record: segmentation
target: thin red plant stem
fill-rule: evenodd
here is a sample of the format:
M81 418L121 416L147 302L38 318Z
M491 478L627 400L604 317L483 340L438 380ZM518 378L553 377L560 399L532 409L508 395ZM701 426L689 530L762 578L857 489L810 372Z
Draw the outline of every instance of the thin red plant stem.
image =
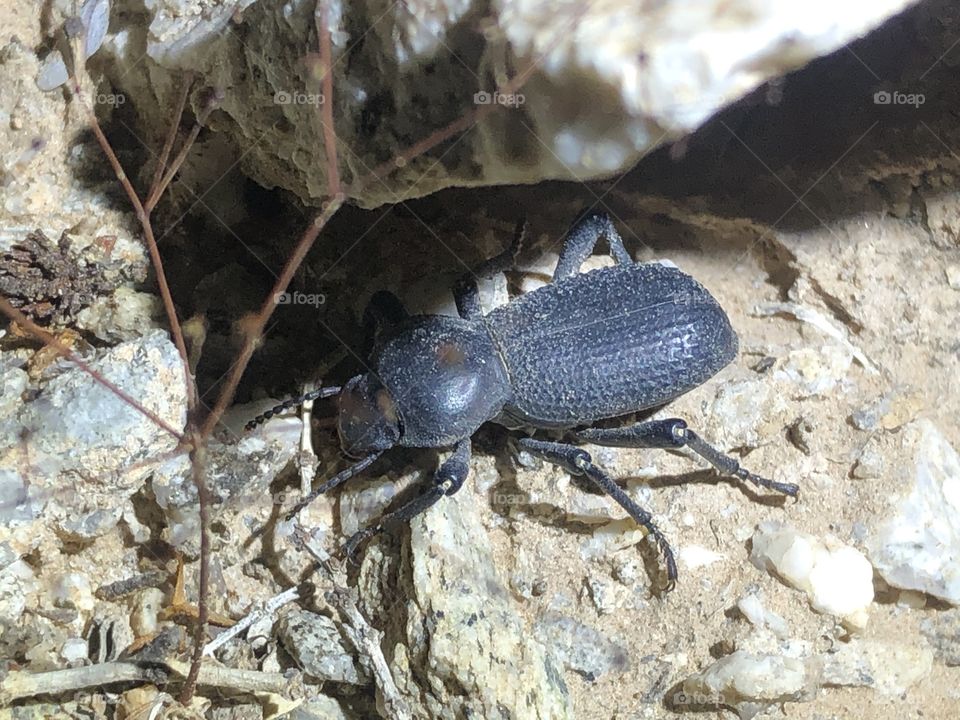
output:
M205 467L205 450L195 430L196 389L190 369L185 342L153 231L150 215L153 205L144 206L128 178L101 127L92 108L84 100L77 75L72 76L73 91L87 113L89 125L135 210L140 223L155 272L173 338L183 365L188 407L187 428L192 444L191 461L194 482L197 488L200 523L200 585L198 599L198 617L195 632L195 647L190 669L181 694L181 702L186 706L194 694L202 656L202 649L209 612L209 562L210 556L209 519L209 504L206 481L203 474ZM151 187L149 201L154 204L163 193L184 160L199 131L199 124L202 120L198 117L198 122L166 175L161 177L159 185ZM178 121L171 130L163 154L168 154L178 130L179 120L186 97L187 90L182 94L182 103L177 112ZM178 434L181 445L184 439ZM122 392L116 387L119 396Z
M184 439L183 435L156 414L144 406L81 359L51 334L39 326L10 303L8 299L0 296L0 311L32 335L63 357L73 363L96 382L109 390L127 404L142 414L182 443Z
M232 400L237 387L270 317L276 308L275 296L284 292L322 229L343 203L345 199L341 189L333 121L332 45L325 2L319 0L315 13L323 75L324 104L322 108L324 145L327 161L327 174L331 197L321 212L302 235L275 284L252 323L248 324L240 357L233 367L225 385L193 445L191 456L194 479L198 492L201 536L200 541L200 553L198 615L191 666L179 699L186 706L193 697L200 668L208 618L209 572L209 512L205 479L203 473L205 456L204 441L212 432L226 408Z
M182 331L168 284L150 220L149 213L144 207L115 154L99 123L93 110L85 100L77 78L73 75L72 80L73 90L87 114L89 124L111 166L134 208L143 231L146 244L155 272L161 297L173 339L182 360L187 388L188 409L192 411L196 404L196 393L189 367L187 352Z
M145 205L147 212L151 212L185 161L191 149L211 112L216 106L216 100L211 100L202 110L184 142L183 146L163 176L155 190L151 194Z
M192 73L187 73L183 80L180 96L175 107L174 116L164 144L158 157L145 206L152 209L162 192L157 192L171 151L177 136L180 124L192 82Z
M333 120L333 103L332 46L326 4L323 0L319 0L315 13L321 62L323 73L322 83L324 98L322 107L324 147L327 160L327 173L331 196L321 211L302 235L268 296L255 317L247 324L244 341L238 361L234 364L216 403L207 418L201 430L201 437L205 439L211 434L228 406L232 400L243 374L269 320L277 306L275 297L285 292L294 275L322 229L346 200L341 188Z
M259 311L247 324L244 341L238 360L233 366L216 403L207 418L201 430L201 437L205 439L212 433L223 413L231 401L241 378L269 319L276 307L275 296L285 291L302 261L308 252L319 233L329 220L342 205L345 197L341 194L327 202L322 212L314 220L301 237L267 298Z
M420 141L411 146L391 160L382 164L361 178L354 188L359 190L374 180L382 181L392 172L441 143L468 129L474 124L499 108L498 104L489 104L480 106L467 112L446 126L435 131ZM499 94L512 94L521 89L546 55L553 51L567 34L559 32L557 39L552 43L520 72L503 85L496 88ZM589 5L584 3L573 15L568 25L573 26L582 18Z

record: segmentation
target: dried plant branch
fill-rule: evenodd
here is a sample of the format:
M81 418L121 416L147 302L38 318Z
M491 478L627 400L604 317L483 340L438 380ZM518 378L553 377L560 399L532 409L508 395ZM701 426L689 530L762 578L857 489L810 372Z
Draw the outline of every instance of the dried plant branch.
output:
M181 93L175 106L174 115L164 144L159 155L145 205L152 209L160 196L157 192L171 151L175 142L192 83L192 73L186 73L182 83Z
M316 563L315 567L325 575L333 588L325 593L326 600L338 611L343 631L359 653L362 661L371 671L383 702L383 715L389 720L409 720L412 716L409 708L398 689L380 646L383 635L369 624L357 607L356 591L348 587L348 580L342 564L333 562L327 552L317 545L303 528L296 525L293 536L297 545L313 557Z
M170 681L170 674L182 677L189 672L187 664L172 657L156 662L117 661L61 670L36 673L25 671L11 671L0 683L0 705L8 705L15 700L41 695L55 696L87 688L100 688L118 683L142 682L163 685ZM197 681L199 685L221 688L244 694L282 694L290 689L290 680L284 674L232 668L214 665L204 665L200 670Z
M161 684L167 681L167 674L161 667L133 662L110 662L81 667L37 673L25 671L11 671L0 683L0 706L6 706L16 700L42 694L55 696L64 693L90 687L99 687L124 682L145 682Z
M198 494L199 529L200 533L200 558L198 599L197 606L198 612L194 635L194 643L190 666L179 700L184 706L188 705L193 696L200 673L209 615L210 536L209 493L205 478L206 462L206 449L202 439L192 432L193 448L190 458L193 478Z
M301 414L302 424L300 442L300 448L297 458L299 469L301 485L301 493L304 497L311 492L316 475L318 460L312 441L313 434L312 417L313 400L307 400L301 407ZM314 389L309 385L304 387L305 391Z
M205 664L200 669L197 680L198 685L229 689L239 693L259 694L264 693L281 694L290 689L291 680L282 673L266 672L253 670L232 668L211 664ZM163 662L173 672L182 676L188 672L188 664L170 657Z
M266 617L273 615L281 606L300 598L298 587L293 587L274 596L263 603L259 604L240 620L220 634L203 648L203 656L213 656L216 651L246 630L255 623Z
M93 109L84 97L75 71L71 77L73 93L85 110L89 124L102 150L133 207L141 226L148 251L156 275L162 301L175 345L182 359L187 389L188 409L192 411L196 403L195 387L189 369L188 357L182 332L157 245L149 215L118 159L109 141L105 135Z

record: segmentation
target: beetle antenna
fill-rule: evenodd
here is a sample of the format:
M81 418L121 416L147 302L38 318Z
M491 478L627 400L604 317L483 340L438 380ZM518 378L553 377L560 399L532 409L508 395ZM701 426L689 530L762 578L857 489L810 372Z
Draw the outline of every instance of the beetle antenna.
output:
M328 397L340 393L341 387L337 386L336 387L330 386L316 389L299 396L288 399L250 420L245 426L245 431L250 431L275 415L286 410L314 400Z
M385 451L381 450L364 457L353 465L341 471L336 475L323 483L297 503L285 516L285 520L289 522L304 508L319 496L344 483L364 470L382 455Z

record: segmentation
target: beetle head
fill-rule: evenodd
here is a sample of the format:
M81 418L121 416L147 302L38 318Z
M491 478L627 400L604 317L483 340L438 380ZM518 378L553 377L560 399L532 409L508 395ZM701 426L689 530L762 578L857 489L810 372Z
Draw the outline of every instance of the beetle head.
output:
M401 434L400 422L394 401L389 392L376 377L369 373L354 377L343 388L339 396L338 432L342 449L350 456L359 458L388 449L397 443Z

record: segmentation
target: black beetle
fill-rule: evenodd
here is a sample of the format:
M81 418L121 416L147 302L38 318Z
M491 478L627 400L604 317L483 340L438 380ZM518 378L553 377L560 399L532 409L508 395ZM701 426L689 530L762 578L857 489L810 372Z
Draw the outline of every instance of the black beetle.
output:
M408 316L397 297L382 291L373 296L365 318L376 328L369 372L354 377L343 387L322 388L286 401L248 423L249 429L280 411L309 400L339 394L338 429L342 450L360 461L320 485L288 514L288 520L315 498L359 473L392 446L455 449L436 473L429 489L373 526L355 534L346 545L348 553L392 521L407 520L460 489L468 474L472 434L488 420L511 428L568 429L588 426L595 422L661 406L705 382L734 359L739 342L723 309L702 285L678 269L658 263L634 263L608 215L595 213L584 216L569 232L551 282L483 315L475 279L510 267L524 236L519 230L512 247L460 281L454 291L460 318L435 315ZM654 448L690 448L722 473L795 497L799 487L758 477L701 439L681 418L640 422L623 428L574 430L572 439L607 446ZM590 454L576 445L524 437L518 446L575 474L584 475L619 504L653 536L664 556L671 588L678 576L672 549L647 512L636 505L604 471L593 464ZM616 265L579 273L601 235L606 238Z

